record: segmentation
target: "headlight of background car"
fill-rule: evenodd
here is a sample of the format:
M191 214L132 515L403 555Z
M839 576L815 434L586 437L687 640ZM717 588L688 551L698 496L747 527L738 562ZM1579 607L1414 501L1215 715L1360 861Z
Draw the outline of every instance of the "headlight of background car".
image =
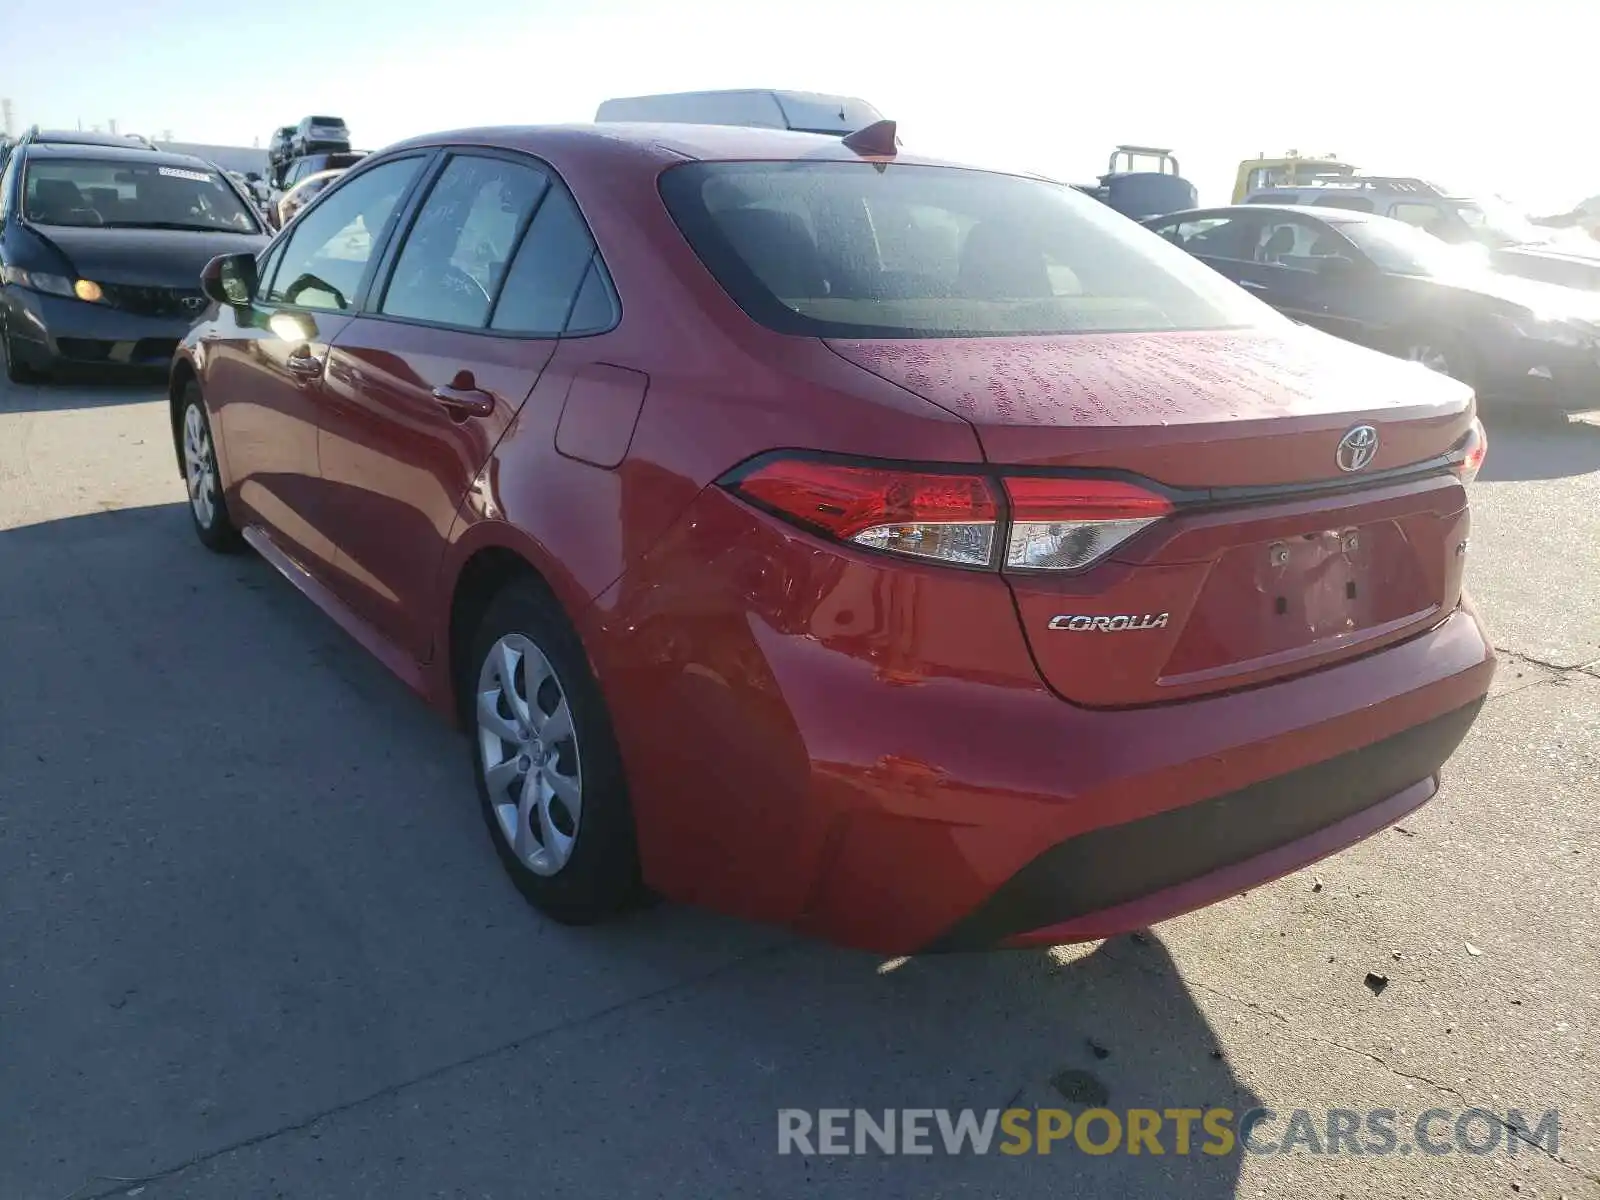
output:
M101 286L90 280L78 279L42 272L33 272L13 267L0 268L0 281L43 293L78 299L89 302L100 302L104 298Z
M1500 318L1514 333L1523 338L1572 348L1593 350L1600 347L1600 332L1585 323L1557 318L1545 318L1532 313L1517 315L1502 314Z

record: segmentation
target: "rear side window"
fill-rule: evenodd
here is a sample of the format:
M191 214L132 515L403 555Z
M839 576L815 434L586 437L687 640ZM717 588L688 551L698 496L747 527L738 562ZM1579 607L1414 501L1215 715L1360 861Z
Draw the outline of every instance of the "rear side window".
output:
M530 225L507 274L489 326L496 331L555 336L568 331L572 319L571 333L598 332L614 323L611 292L588 227L571 196L560 185L553 185ZM585 324L580 328L575 319L581 316Z
M405 239L379 311L384 314L468 328L484 329L517 242L550 186L547 176L538 169L497 158L464 155L453 157L430 191Z
M568 336L602 332L615 324L617 311L615 298L602 263L597 253L592 258L568 319L565 331Z
M895 338L1030 335L1127 330L1218 329L1276 322L1278 317L1207 267L1119 213L1065 186L1028 178L964 169L899 163L785 161L690 163L671 168L660 177L663 200L690 244L731 297L755 320L780 332L811 336Z

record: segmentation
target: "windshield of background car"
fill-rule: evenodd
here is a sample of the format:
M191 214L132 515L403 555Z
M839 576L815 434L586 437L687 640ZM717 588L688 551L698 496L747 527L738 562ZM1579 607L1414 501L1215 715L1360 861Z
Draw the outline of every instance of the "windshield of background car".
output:
M1084 332L1202 330L1275 324L1284 319L1206 266L1099 202L1060 184L954 167L858 162L693 162L664 171L659 184L665 203L691 246L732 298L754 319L775 331L812 336L895 338L1032 335Z
M1457 274L1481 266L1481 256L1470 246L1454 246L1399 220L1376 219L1371 221L1354 221L1337 225L1337 230L1352 242L1384 273L1426 277L1439 277Z
M259 232L259 226L221 172L200 166L135 163L125 160L63 159L31 160L26 168L23 216L33 223L62 226L181 229L202 231Z

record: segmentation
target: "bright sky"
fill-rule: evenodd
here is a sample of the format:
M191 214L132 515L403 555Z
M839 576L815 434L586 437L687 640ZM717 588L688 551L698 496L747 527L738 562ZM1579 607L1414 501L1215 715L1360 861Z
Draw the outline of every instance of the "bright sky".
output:
M15 127L105 125L158 137L169 128L179 140L264 146L273 128L314 112L344 116L359 148L371 149L419 133L468 125L589 121L601 99L618 95L731 87L778 87L857 95L898 120L907 149L1091 183L1118 142L1172 146L1205 203L1226 202L1238 160L1263 152L1336 153L1368 170L1421 175L1458 189L1501 193L1539 211L1563 210L1600 190L1600 167L1589 144L1595 105L1595 27L1584 20L1585 0L1403 0L1321 3L1167 0L921 0L743 0L563 0L243 0L0 0L0 47L23 47L0 56L0 96L14 100Z

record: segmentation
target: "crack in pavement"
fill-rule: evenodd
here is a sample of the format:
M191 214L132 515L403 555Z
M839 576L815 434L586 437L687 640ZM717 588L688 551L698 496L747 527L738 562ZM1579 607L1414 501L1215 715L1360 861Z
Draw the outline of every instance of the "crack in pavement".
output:
M1561 674L1576 672L1588 672L1600 666L1600 658L1589 660L1582 660L1576 663L1565 664L1548 661L1507 647L1494 646L1496 654L1502 657L1527 663Z
M330 1106L280 1126L194 1155L181 1162L135 1178L97 1173L61 1200L98 1200L174 1177L203 1163L307 1129L328 1118L342 1115L460 1070L521 1049L550 1036L592 1024L630 1008L651 1003L678 992L691 990L746 966L807 944L803 939L785 939L739 957L692 978L676 982L532 1032L387 1085L361 1097ZM116 1180L115 1186L88 1193L83 1190L101 1180Z
M1396 1077L1426 1084L1459 1100L1466 1108L1481 1112L1509 1134L1538 1151L1548 1159L1580 1178L1593 1181L1594 1177L1558 1153L1553 1153L1542 1144L1531 1139L1529 1132L1503 1120L1491 1110L1480 1108L1458 1088L1430 1077L1401 1070L1376 1053L1312 1033L1304 1033L1301 1026L1279 1011L1263 1007L1259 1002L1244 999L1196 979L1190 985L1226 1001L1274 1018L1295 1030L1293 1035L1302 1041L1324 1045L1360 1057L1381 1066ZM1114 960L1129 961L1113 954Z
M1511 664L1520 663L1530 665L1552 673L1548 679L1533 679L1504 689L1489 696L1487 701L1491 703L1533 688L1553 685L1562 686L1575 677L1600 678L1600 659L1569 666L1562 666L1502 647L1495 647L1496 653L1504 661Z
M1479 1108L1458 1088L1426 1076L1401 1070L1376 1053L1330 1039L1313 1036L1310 1040L1318 1041L1335 1048L1361 1056L1384 1067L1391 1073L1401 1078L1424 1083L1457 1098L1468 1108L1484 1114L1509 1134L1543 1154L1548 1159L1579 1175L1587 1174L1561 1154L1552 1154L1542 1143L1531 1140L1527 1131L1500 1119L1493 1111Z

